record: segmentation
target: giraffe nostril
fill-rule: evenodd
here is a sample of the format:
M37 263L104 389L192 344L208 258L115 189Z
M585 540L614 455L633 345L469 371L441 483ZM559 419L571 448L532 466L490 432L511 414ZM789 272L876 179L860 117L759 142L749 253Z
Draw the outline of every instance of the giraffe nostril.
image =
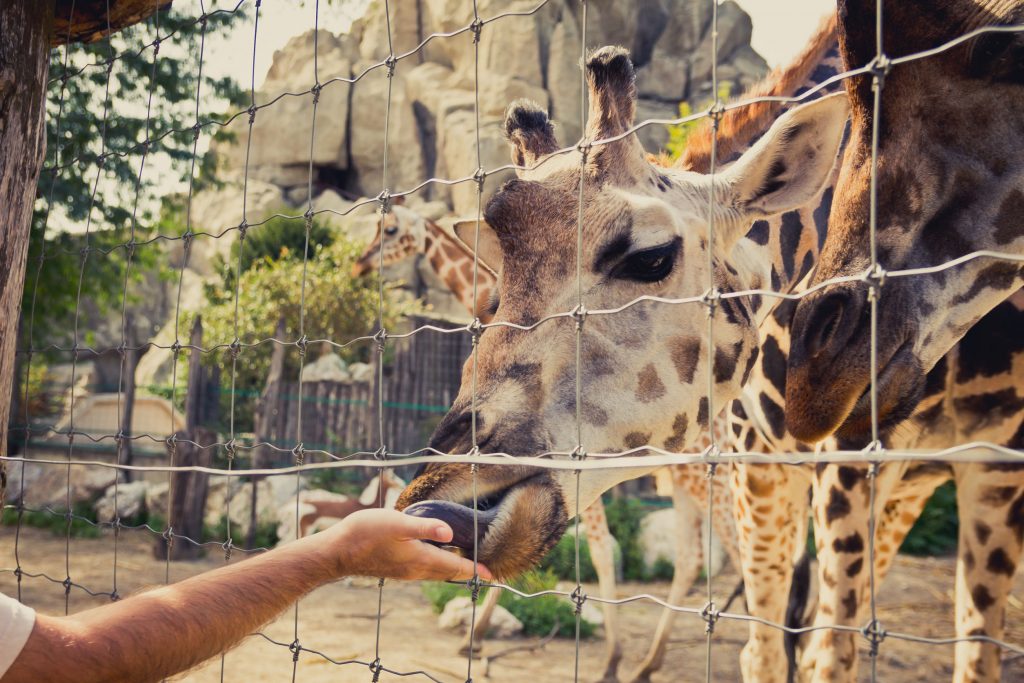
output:
M849 298L845 293L833 293L824 298L816 307L806 327L805 338L806 350L809 356L814 357L832 346L836 340L836 335L843 321Z

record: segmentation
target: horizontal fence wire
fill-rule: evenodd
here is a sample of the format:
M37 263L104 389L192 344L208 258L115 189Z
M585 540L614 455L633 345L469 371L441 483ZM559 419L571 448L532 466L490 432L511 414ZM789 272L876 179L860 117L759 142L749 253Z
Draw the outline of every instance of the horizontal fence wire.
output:
M892 59L882 51L882 1L877 0L877 53L870 64L844 71L795 96L757 96L724 103L717 99L717 1L712 1L711 81L716 100L703 111L675 118L641 120L618 135L600 139L586 138L586 81L581 71L581 140L528 164L509 163L486 169L481 164L479 43L481 35L497 23L538 14L551 0L543 0L530 8L481 16L473 0L473 21L452 31L430 33L411 49L396 55L392 42L390 3L383 2L389 55L349 77L335 76L320 81L316 32L312 84L308 90L283 92L258 103L255 74L261 0L240 0L232 7L207 12L204 1L192 23L161 33L161 1L154 0L154 38L118 55L113 48L107 2L107 58L71 68L66 44L47 86L58 91L52 163L43 166L40 188L48 181L42 235L56 205L54 189L61 174L96 164L83 248L43 250L29 269L36 274L27 319L26 342L16 351L25 364L25 422L8 426L8 435L22 434L29 449L41 447L30 436L66 437L66 458L2 455L8 464L66 467L65 509L26 506L24 499L3 509L17 514L14 567L0 567L16 577L20 593L23 579L41 580L64 587L66 613L71 590L118 600L118 539L122 531L142 532L166 540L165 581L169 583L172 549L177 542L199 548L221 548L228 562L233 552L263 553L268 547L242 547L231 538L231 494L225 495L226 539L205 542L178 531L169 515L165 528L122 522L117 511L118 484L115 476L113 521L95 521L73 511L71 496L72 472L77 468L101 468L121 473L167 473L169 511L177 475L204 474L231 480L260 477L295 476L296 533L303 476L358 467L379 470L441 462L472 465L474 522L477 526L477 475L480 467L511 465L576 472L577 493L582 471L629 468L644 472L668 465L704 465L708 470L708 518L713 514L711 488L717 465L738 463L802 465L833 463L870 463L872 475L882 463L915 461L976 463L1024 461L1024 450L978 441L941 449L888 449L879 441L877 405L877 301L885 280L934 274L980 260L1024 263L1024 255L992 250L979 250L929 267L884 271L877 258L877 132L885 70L943 54L985 34L1024 34L1024 25L981 27L930 49ZM717 292L711 260L706 291L683 297L640 296L612 309L586 309L581 277L584 194L581 174L577 227L575 307L522 323L500 321L449 327L425 322L403 333L384 329L384 277L379 283L376 330L347 340L309 339L305 333L306 302L308 250L312 220L321 215L345 216L371 206L386 214L393 201L435 186L475 185L477 189L476 241L479 237L484 186L488 179L504 171L531 172L565 157L583 168L595 148L622 140L648 127L712 120L711 183L715 181L717 123L724 113L760 103L799 104L853 77L871 77L875 85L870 218L871 263L863 273L828 279L794 293L759 288ZM615 452L590 452L583 444L580 413L583 372L580 350L587 318L618 315L633 307L694 305L709 312L706 342L712 348L716 308L725 300L760 296L795 301L839 283L864 283L871 289L871 364L872 444L864 449L777 453L721 450L709 426L710 446L697 452L675 452L648 445ZM302 441L303 405L314 406L320 399L305 395L302 373L297 377L295 443L283 444L245 437L236 430L237 359L262 347L294 348L303 359L310 344L324 344L337 351L363 343L372 348L375 376L371 397L358 403L376 412L376 449L338 451L307 447ZM302 221L306 231L297 338L240 339L238 322L242 249L235 265L233 340L206 345L181 339L181 285L195 239L233 239L240 245L248 232L276 219ZM575 448L526 457L480 450L477 440L477 340L490 327L544 333L547 323L563 319L575 322ZM171 398L177 397L179 355L229 353L232 358L228 438L203 442L188 435L137 433L121 422L117 434L95 434L75 426L75 383L78 361L91 355L120 354L117 411L122 415L127 353L153 349L173 351ZM460 178L430 177L405 190L389 187L388 154L392 75L432 43L468 34L473 35L476 169ZM400 453L387 450L384 413L410 405L384 399L385 351L392 340L410 339L423 334L464 335L472 341L472 447L468 453L448 454L426 447ZM378 70L387 76L380 193L340 211L317 207L313 194L313 152L316 146L317 104L325 89L351 86ZM888 638L936 646L982 641L1024 657L1022 646L983 635L936 639L883 629L878 622L874 571L875 477L870 475L870 622L862 627L839 624L793 627L745 614L722 612L715 607L709 563L705 607L678 606L646 592L616 599L584 594L579 571L579 499L576 495L576 577L574 590L521 591L506 583L470 579L474 625L480 588L497 588L527 600L551 594L576 605L575 680L579 679L581 607L585 601L616 606L642 601L705 620L707 637L705 679L713 681L712 650L716 620L757 623L795 636L824 630L861 636L870 646L873 681L880 644ZM288 98L311 98L312 112L306 210L299 214L276 213L254 221L245 216L252 126L261 112ZM193 229L191 219L199 136L248 116L242 222L213 231ZM221 117L204 117L200 106L206 27L211 18L244 13L253 10L252 64L248 106ZM128 336L129 282L133 255L144 246L181 241L185 252L178 273L174 343L132 342ZM147 154L169 135L193 135L184 233L135 237ZM161 44L200 31L193 125L150 134L151 113ZM90 258L109 255L124 249L127 261L121 304L121 342L115 347L94 347L80 340L81 291ZM39 279L45 261L61 254L81 255L72 346L38 343L34 335ZM112 103L109 80L118 60L152 54L145 130L139 142L117 150L107 144L107 119ZM90 243L92 211L106 162L141 155L134 187L130 239L106 248ZM101 69L107 72L98 152L65 158L59 141L68 85ZM71 354L70 420L66 428L29 423L28 388L33 359L46 352ZM108 591L87 587L71 578L71 530L73 521L114 532L113 587ZM22 521L27 513L65 520L65 578L25 569L20 557ZM261 632L254 634L290 653L296 681L300 655L307 654L332 664L364 666L377 678L382 674L445 681L426 670L400 671L385 667L386 645L381 639L384 580L379 581L374 660L337 659L300 643L298 605L294 613L293 641L283 643ZM121 463L121 449L138 440L166 446L171 458L166 466ZM180 450L226 452L226 467L174 461ZM108 441L117 446L117 462L76 458L75 451ZM579 1L581 58L587 55L587 2ZM258 467L257 451L281 454L291 465ZM711 191L709 233L714 236L715 196ZM473 291L477 291L480 265L474 248ZM313 29L319 29L319 2L313 2ZM466 681L472 680L473 657L467 656ZM76 10L71 2L69 36ZM711 528L705 558L710 564ZM19 468L23 493L26 467ZM447 406L425 406L441 414ZM714 360L709 353L709 383Z

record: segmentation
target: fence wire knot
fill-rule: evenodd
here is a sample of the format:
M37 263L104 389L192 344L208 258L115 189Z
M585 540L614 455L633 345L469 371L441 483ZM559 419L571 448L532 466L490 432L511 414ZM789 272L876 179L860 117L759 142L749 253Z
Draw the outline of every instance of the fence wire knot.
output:
M251 127L254 123L258 109L256 105L252 105L247 109L248 115L248 122Z
M376 345L378 353L383 354L385 347L388 334L385 328L381 327L372 337Z
M707 111L707 116L713 121L713 125L717 126L720 121L724 118L725 111L725 104L716 96L716 100L709 108Z
M62 582L65 590L65 595L70 594L70 591L73 584L70 577L66 577Z
M224 552L224 558L225 562L230 561L233 548L233 540L229 536L222 545Z
M570 312L570 316L575 322L577 331L581 330L588 313L586 308L581 302Z
M575 615L581 615L583 606L588 597L582 590L581 586L577 585L576 587L570 595L570 597L575 604Z
M712 289L707 290L701 295L700 302L707 307L707 313L709 316L713 316L718 303L722 298L721 291L716 287L710 288Z
M388 215L391 211L393 198L389 190L385 188L377 195L376 200L380 203L381 215Z
M587 455L581 444L577 444L569 455L572 460L584 460Z
M476 183L478 187L478 192L482 192L485 180L487 176L487 171L482 167L478 167L474 172L472 178Z
M387 461L388 451L386 445L381 445L373 454L374 459L380 461Z
M467 589L469 589L471 594L471 601L475 604L478 600L481 589L481 582L478 574L467 580Z
M701 614L702 619L706 622L705 633L710 634L714 633L715 625L721 614L713 601L709 601L702 609Z
M292 652L293 662L297 662L299 658L299 655L302 649L302 646L297 638L288 646L290 651Z
M382 669L381 661L379 657L369 664L369 668L373 675L372 679L373 683L378 683Z
M473 34L473 43L480 43L481 33L484 23L478 16L470 25L470 30Z
M872 75L872 89L884 87L884 81L892 67L892 62L884 53L880 53L866 66Z
M861 630L861 635L865 637L870 643L870 651L872 657L877 655L879 645L884 641L887 636L887 632L877 619L871 619Z
M296 340L295 345L297 348L300 356L303 357L306 355L308 348L308 337L304 334Z
M226 458L229 462L234 460L236 454L237 448L237 444L236 439L232 438L224 444Z
M240 340L236 337L229 345L229 352L231 355L233 360L237 360L240 353L241 348L241 344Z
M244 240L249 226L246 220L244 218L238 225L239 236L239 240Z
M576 149L581 153L584 163L593 147L593 141L589 139L584 137L576 144Z
M305 449L303 443L299 442L292 450L292 454L296 465L301 466L304 462Z
M310 88L310 93L313 95L312 100L314 105L318 104L323 87L323 85L318 82Z

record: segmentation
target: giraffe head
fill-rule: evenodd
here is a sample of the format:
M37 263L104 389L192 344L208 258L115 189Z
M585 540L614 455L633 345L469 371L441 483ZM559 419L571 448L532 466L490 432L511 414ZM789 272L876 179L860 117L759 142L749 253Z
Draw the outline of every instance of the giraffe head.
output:
M887 271L936 266L981 249L1024 253L1024 67L1024 37L1020 34L986 34L940 54L895 65L883 79L877 162L877 251L879 265ZM937 273L885 278L878 290L877 348L879 424L884 429L908 416L919 400L929 370L979 318L1022 284L1022 263L978 258ZM795 313L786 387L787 425L796 437L812 443L831 433L861 441L871 431L869 281L855 277L851 282L828 285L802 300ZM870 267L869 210L874 95L870 75L847 80L853 122L834 195L828 232L811 285L833 278L863 274ZM1024 22L1024 8L1009 3L917 0L902 0L884 5L884 50L891 59L936 47L979 26ZM856 68L872 62L875 52L875 0L840 1L840 44L845 67ZM1002 7L999 13L987 10L986 5Z
M632 130L636 95L633 68L624 49L603 47L585 63L590 103L587 140L611 140L592 147L584 159L579 153L550 156L558 147L548 115L532 103L513 102L504 121L515 163L532 168L502 186L488 204L478 240L464 236L499 276L495 324L480 335L475 383L472 358L465 366L461 391L431 439L430 446L445 453L470 452L474 385L477 445L482 452L522 456L571 451L577 446L576 417L579 411L581 446L592 453L650 446L683 451L710 422L707 398L709 356L714 358L712 405L718 407L737 395L756 355L756 325L747 298L725 298L718 302L713 347L707 347L707 309L701 302L666 305L651 300L625 305L642 297L699 297L708 288L710 260L717 289L724 293L746 287L740 262L735 268L724 260L754 220L798 207L817 194L832 170L847 115L845 95L825 99L789 111L745 154L716 177L651 164ZM585 508L610 486L647 470L585 470L577 487L575 473L518 466L481 466L478 471L479 536L472 536L473 475L469 465L453 463L429 465L404 492L397 506L425 515L439 515L467 532L456 536L455 545L469 551L476 541L480 559L498 576L511 576L530 567L558 540L574 510ZM577 308L577 225L582 226L579 272L586 317L567 314ZM580 321L580 404L576 397L576 322ZM715 193L715 233L709 236L707 211ZM582 221L579 206L581 177L583 182Z
M404 197L399 197L394 200L390 211L378 219L376 236L353 267L352 276L359 277L378 269L383 251L383 266L390 266L423 252L427 231L425 218L404 206Z

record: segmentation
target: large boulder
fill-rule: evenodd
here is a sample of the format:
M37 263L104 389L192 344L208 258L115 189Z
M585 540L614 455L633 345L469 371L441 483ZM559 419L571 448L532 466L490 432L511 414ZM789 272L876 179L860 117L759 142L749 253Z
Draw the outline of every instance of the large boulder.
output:
M452 599L447 603L438 619L439 626L445 629L463 631L470 626L472 617L472 604L470 596L459 596ZM506 638L518 635L523 631L523 624L503 606L497 605L494 609L486 636L493 638Z
M94 508L97 520L101 522L112 522L115 518L115 508L117 518L124 521L136 516L145 511L146 492L149 485L146 481L141 481L124 482L117 485L108 487L103 495L96 503Z
M369 73L353 85L350 125L352 132L349 149L351 161L357 174L359 190L369 196L376 196L382 190L384 159L385 126L387 122L388 162L387 186L391 191L407 190L423 180L425 173L421 140L411 99L407 91L401 65L389 80L385 69L377 69ZM390 116L387 110L390 87ZM361 62L360 67L369 66Z
M266 167L289 167L287 178L296 185L306 182L311 155L314 166L326 166L343 169L347 167L347 127L350 85L343 81L331 81L336 78L348 79L352 76L352 47L342 38L322 29L317 32L311 31L291 39L282 50L277 51L263 86L257 96L257 104L263 104L280 97L274 104L258 110L253 124L249 168L259 177L267 178L274 171L262 170ZM322 85L317 106L316 137L312 139L313 128L314 34L316 38L316 68L319 81Z

